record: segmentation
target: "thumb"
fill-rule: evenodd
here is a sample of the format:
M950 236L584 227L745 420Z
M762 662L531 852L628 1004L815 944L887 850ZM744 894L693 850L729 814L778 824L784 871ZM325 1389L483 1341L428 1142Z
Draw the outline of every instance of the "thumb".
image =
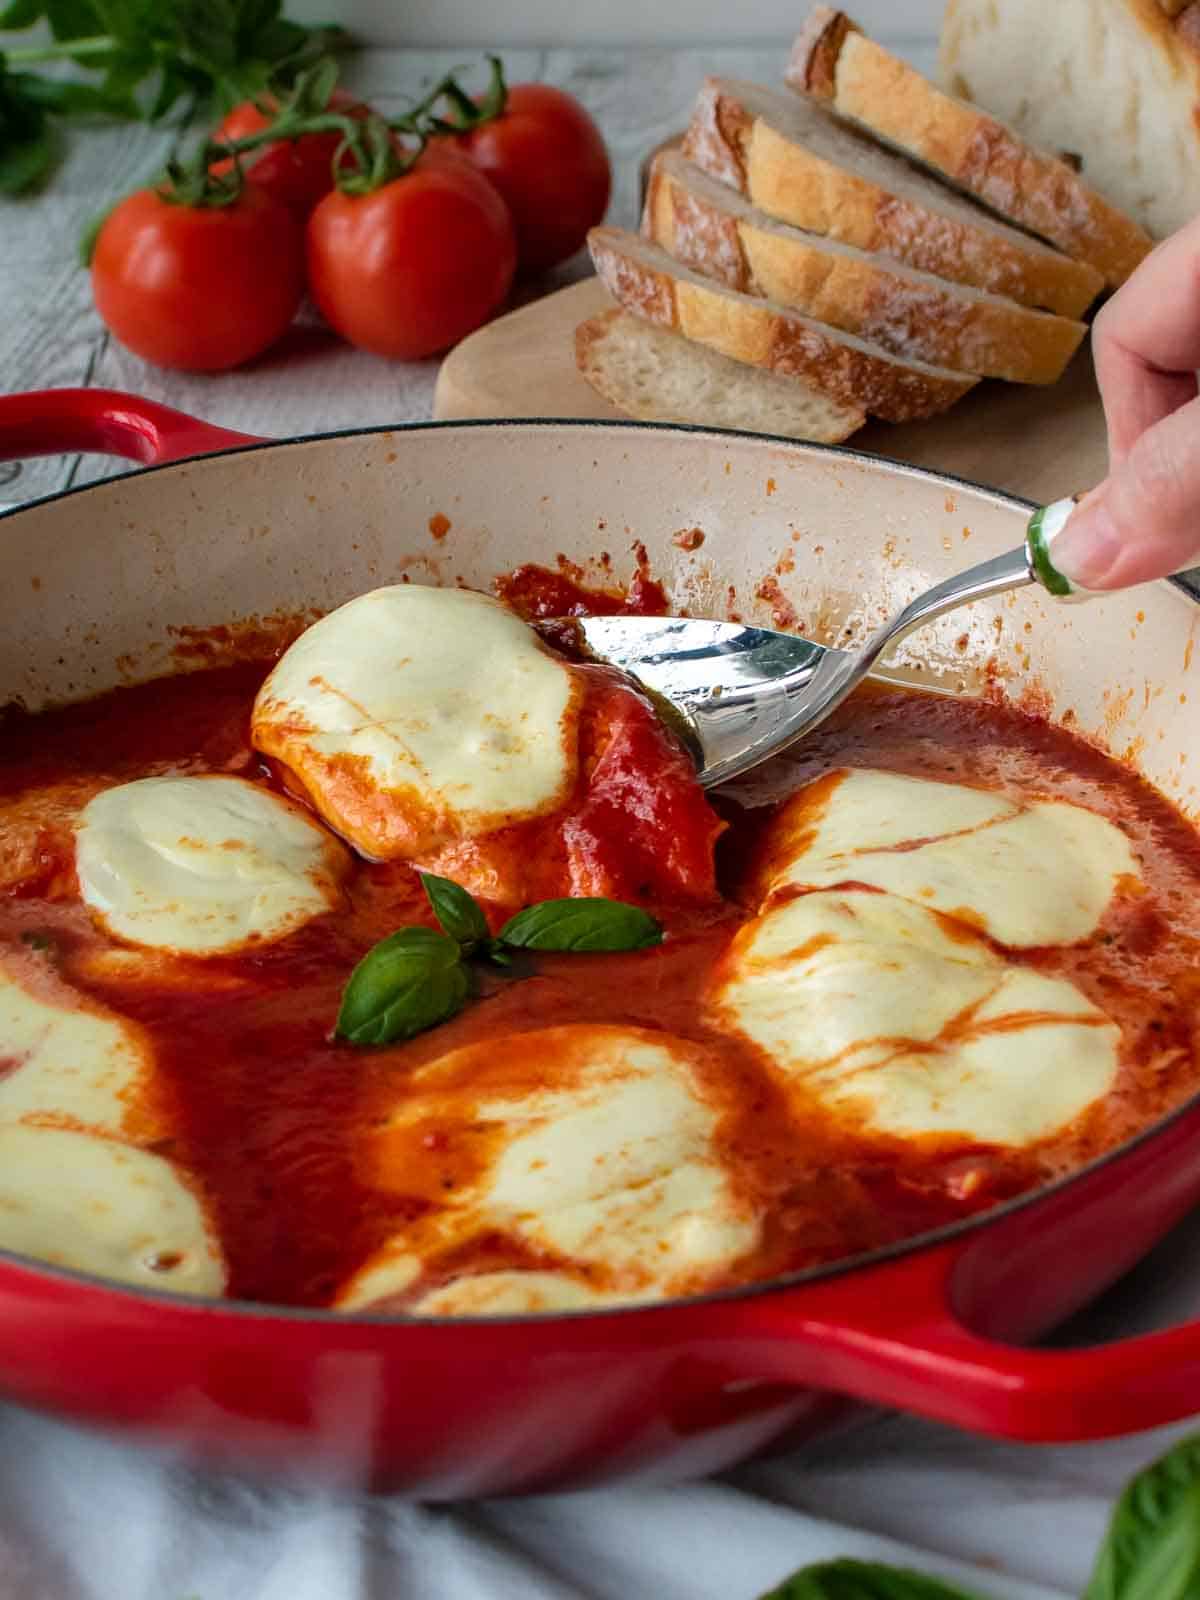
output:
M1105 481L1085 497L1053 543L1053 565L1078 586L1091 590L1117 589L1161 577L1200 562L1200 401L1197 397L1147 429Z

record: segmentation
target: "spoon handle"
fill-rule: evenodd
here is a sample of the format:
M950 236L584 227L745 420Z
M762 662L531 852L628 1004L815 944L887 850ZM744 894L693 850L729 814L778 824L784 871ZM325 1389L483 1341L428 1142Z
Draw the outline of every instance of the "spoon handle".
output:
M974 566L926 591L875 633L864 647L861 658L868 671L890 645L937 617L964 604L1037 583L1057 600L1078 601L1093 598L1093 593L1074 584L1054 566L1051 556L1051 544L1065 525L1081 496L1073 496L1036 509L1030 517L1024 544L1013 551Z
M1035 579L1026 546L1017 549L974 566L924 592L884 625L867 641L858 659L863 672L869 671L888 647L916 629L945 613L972 601L996 595L1031 584Z

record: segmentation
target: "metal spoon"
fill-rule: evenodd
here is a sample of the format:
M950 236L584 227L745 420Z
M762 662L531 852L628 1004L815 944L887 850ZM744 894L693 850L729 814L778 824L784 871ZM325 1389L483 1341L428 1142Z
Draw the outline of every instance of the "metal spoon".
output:
M702 619L662 617L588 617L558 620L545 626L560 639L565 630L581 657L616 667L636 680L653 698L692 751L701 783L708 788L745 772L807 735L847 697L889 646L921 626L965 603L1037 583L1059 599L1083 599L1089 593L1072 585L1050 562L1049 544L1065 524L1076 502L1069 498L1039 509L1031 517L1023 546L940 583L910 603L855 653L827 648L787 633Z

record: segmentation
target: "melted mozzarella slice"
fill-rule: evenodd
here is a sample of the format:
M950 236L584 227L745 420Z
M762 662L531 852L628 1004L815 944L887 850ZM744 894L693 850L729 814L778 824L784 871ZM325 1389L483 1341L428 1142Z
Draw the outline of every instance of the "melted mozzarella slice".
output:
M0 1061L0 1123L36 1116L119 1134L133 1106L134 1092L145 1087L152 1059L136 1026L86 1005L64 985L47 981L36 993L0 968L0 1033L4 1054Z
M376 1180L384 1187L454 1197L432 1224L403 1231L344 1288L337 1303L349 1310L410 1289L441 1254L485 1233L501 1232L550 1259L563 1260L588 1275L583 1287L569 1271L530 1278L522 1272L493 1274L490 1287L466 1275L417 1302L418 1312L462 1303L511 1310L526 1297L558 1296L555 1304L594 1302L657 1298L695 1286L755 1246L757 1222L736 1194L712 1144L718 1117L703 1095L696 1071L697 1047L670 1036L640 1030L581 1024L516 1035L456 1051L417 1074L415 1093L380 1132L372 1157ZM455 1155L447 1191L424 1136L432 1128Z
M1118 1067L1119 1030L1070 983L1012 965L954 923L891 895L860 891L802 893L767 912L742 931L731 950L713 1002L719 1015L759 1045L785 1080L835 1113L891 1135L951 1133L998 1145L1023 1145L1052 1135L1111 1089Z
M576 682L569 668L544 650L535 632L500 604L475 592L402 585L366 593L313 625L288 650L259 692L252 718L253 743L291 768L324 818L368 856L379 859L426 856L447 844L558 809L568 798L577 773L572 715Z
M196 956L220 955L281 938L337 905L348 860L342 846L299 808L259 785L232 776L152 777L103 791L85 807L76 829L76 865L81 895L110 933L133 943Z
M457 1279L423 1296L412 1309L419 1315L453 1317L499 1315L509 1316L591 1309L631 1301L631 1295L605 1293L560 1273L529 1271L500 1271Z
M0 1127L0 1247L60 1266L143 1287L197 1295L221 1295L225 1281L224 1266L198 1200L165 1159L110 1139L56 1128L15 1125Z
M531 1270L502 1270L463 1275L419 1296L414 1303L404 1305L405 1314L448 1317L535 1314L595 1308L645 1298L628 1292L607 1293L562 1272ZM413 1256L380 1254L372 1264L357 1273L336 1304L344 1311L381 1307L406 1295L421 1274L421 1261Z
M1127 838L1116 826L1089 810L1065 802L1035 802L1022 806L987 791L871 770L853 769L827 777L801 791L781 812L768 847L767 894L784 887L813 888L862 883L963 919L1003 944L1016 948L1078 942L1094 932L1121 879L1137 879L1138 867Z

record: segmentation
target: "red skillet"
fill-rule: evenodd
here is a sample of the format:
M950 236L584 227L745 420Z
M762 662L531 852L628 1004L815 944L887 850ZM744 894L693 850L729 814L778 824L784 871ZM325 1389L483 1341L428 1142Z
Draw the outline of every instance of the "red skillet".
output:
M539 1319L436 1322L343 1317L149 1295L0 1254L0 1390L20 1401L257 1469L384 1485L430 1499L548 1488L637 1472L664 1478L712 1472L777 1442L820 1430L853 1399L908 1409L964 1428L1029 1440L1080 1440L1141 1429L1200 1410L1200 1323L1093 1349L1041 1353L1024 1347L1113 1283L1200 1198L1200 1099L1072 1179L961 1228L785 1282L663 1307ZM794 604L818 638L848 644L925 585L1019 542L1029 508L1006 497L876 459L747 436L628 424L516 423L429 425L261 445L129 396L87 390L0 398L0 456L99 449L153 464L250 443L248 448L117 479L11 511L1 519L0 578L8 603L0 644L0 697L37 705L167 669L192 630L274 611L326 606L397 576L481 586L520 562L567 560L621 581L645 561L681 606L770 623L780 604ZM1199 611L1180 586L1167 582L1085 608L1052 608L1031 591L978 605L921 635L917 661L970 692L985 680L1029 695L1135 763L1187 810L1196 808L1186 763L1200 730L1187 683Z

